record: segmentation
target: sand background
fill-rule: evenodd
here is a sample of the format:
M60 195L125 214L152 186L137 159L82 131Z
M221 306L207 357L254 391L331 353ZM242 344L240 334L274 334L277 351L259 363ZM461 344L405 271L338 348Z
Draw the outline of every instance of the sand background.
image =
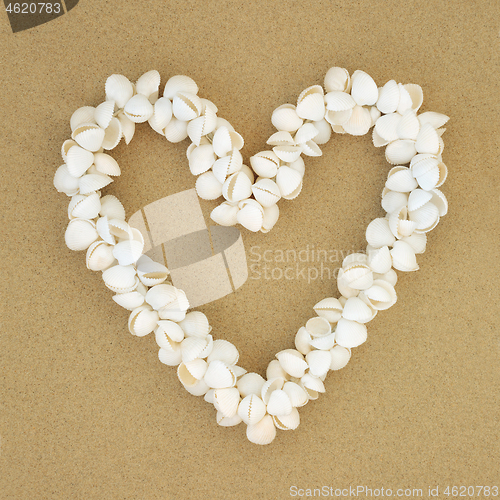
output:
M440 498L446 486L499 485L499 468L498 209L498 145L499 4L493 0L404 2L347 1L337 2L150 2L81 0L70 12L40 26L13 34L5 12L0 16L1 150L2 294L0 368L0 498L5 499L289 499L292 488L334 487L417 488L439 487ZM259 447L246 441L244 424L230 429L216 426L214 407L182 390L174 369L158 363L154 337L135 338L127 330L127 312L116 306L98 274L85 269L84 253L71 252L64 243L68 197L55 191L52 176L61 163L60 146L70 133L69 119L75 108L102 102L106 77L119 72L134 80L150 68L159 70L163 83L173 74L186 74L197 80L201 95L216 103L220 113L245 137L244 159L265 148L265 139L274 131L269 119L274 107L294 100L304 87L321 83L331 65L368 71L380 86L391 79L424 87L423 109L446 113L451 117L444 138L449 177L443 188L451 209L432 233L418 273L399 273L398 303L370 322L368 341L355 350L350 365L326 378L326 394L300 410L301 426L294 432L280 432L271 446ZM363 247L366 224L383 213L378 201L388 170L382 149L373 148L370 137L335 136L325 147L321 158L308 158L303 192L295 201L281 203L281 219L270 234L242 232L248 260L254 251L318 248L347 253ZM209 316L215 337L230 340L240 348L242 367L262 373L276 351L292 347L294 334L312 314L312 306L323 297L337 294L335 281L249 279L238 292L199 308ZM188 141L173 146L143 124L128 147L121 143L113 153L124 173L106 192L116 194L130 214L157 199L194 186L184 155ZM206 215L214 204L202 202Z

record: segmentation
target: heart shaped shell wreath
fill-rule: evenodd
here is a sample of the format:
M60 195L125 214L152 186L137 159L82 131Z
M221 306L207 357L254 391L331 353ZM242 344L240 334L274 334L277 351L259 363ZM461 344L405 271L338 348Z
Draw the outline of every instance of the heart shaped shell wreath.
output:
M318 84L301 91L296 104L284 104L272 112L272 123L277 130L267 141L269 148L250 157L250 166L244 165L240 150L245 142L228 121L217 116L218 109L211 101L198 97L198 86L189 76L175 75L165 85L163 97L159 97L160 74L149 70L133 84L125 76L112 74L105 83L106 100L96 107L85 106L75 111L70 120L72 135L62 146L63 165L55 172L54 187L71 198L68 210L69 222L64 238L70 250L86 250L86 266L101 273L105 285L115 293L113 300L131 313L127 324L131 334L142 337L154 331L161 363L177 367L178 378L187 391L214 405L219 426L232 426L245 422L247 439L256 444L271 444L277 429L292 430L299 426L299 408L325 391L324 380L329 371L344 368L351 358L351 349L365 342L367 335L366 323L396 302L396 271L417 271L416 255L425 252L427 234L447 211L447 200L439 188L445 180L448 171L442 160L444 125L449 117L435 112L417 113L424 99L421 86L390 81L380 88L367 73L357 70L350 76L346 68L332 67L325 76L324 89ZM101 191L121 173L118 163L106 152L115 148L123 137L127 145L134 135L136 123L146 122L173 144L190 138L187 156L191 173L196 176L196 191L201 198L211 200L224 196L225 200L212 211L211 217L218 225L241 225L251 231L269 232L279 218L278 200L296 198L301 190L305 168L302 156L321 156L320 146L329 140L332 132L362 136L371 130L375 147L386 146L385 156L391 167L380 201L387 216L374 219L366 229L367 251L346 256L338 275L339 298L326 297L313 307L316 314L295 335L295 349L281 350L267 367L266 379L237 365L239 354L235 346L226 340L213 340L208 319L201 311L190 311L186 294L168 281L169 270L143 254L144 242L141 232L125 223L125 211L119 200L112 195L101 196Z

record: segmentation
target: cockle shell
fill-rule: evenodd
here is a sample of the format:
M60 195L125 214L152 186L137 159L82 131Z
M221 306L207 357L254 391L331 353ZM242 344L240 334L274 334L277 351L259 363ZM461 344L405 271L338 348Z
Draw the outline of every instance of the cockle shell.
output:
M423 125L421 129L416 138L415 146L417 153L438 154L440 149L440 138L436 130L431 124L428 123Z
M239 354L237 348L231 343L225 340L219 339L214 341L212 350L210 354L207 359L209 363L214 360L218 359L218 360L222 361L228 365L235 365L239 358Z
M301 353L295 350L291 349L287 349L277 353L276 357L279 361L283 369L289 374L294 377L299 378L303 375L308 367L308 365Z
M79 179L71 175L66 164L63 164L57 169L55 174L53 183L58 192L62 192L69 196L73 196L78 193L79 189Z
M286 145L282 145L278 146L274 146L273 151L276 155L281 161L290 163L297 160L303 150L302 146Z
M128 101L132 98L134 91L133 85L124 75L114 74L107 78L105 85L106 100L107 99L115 102L118 108L123 108Z
M109 221L107 216L103 216L98 219L96 223L96 228L99 235L105 242L111 245L116 245L116 240L115 236L111 233L110 228Z
M128 118L123 111L118 113L117 119L120 123L121 129L121 133L124 138L127 145L129 144L133 137L135 132L135 123ZM109 129L111 127L108 127L108 131Z
M412 172L409 168L401 166L397 166L392 168L389 172L387 180L385 185L387 189L398 192L402 192L404 193L409 192L418 187L417 182L413 176Z
M165 127L167 126L171 119L173 114L172 111L172 103L169 99L165 97L160 97L154 104L154 110L153 114L148 121L151 127L157 132L163 135Z
M257 181L251 188L255 198L263 207L268 207L277 203L281 197L281 193L279 188L277 184L270 179L264 178Z
M382 199L382 207L387 213L391 213L397 210L402 206L406 206L408 202L408 195L404 192L400 192L394 191L384 188Z
M323 299L314 306L313 308L316 313L319 316L324 318L331 323L335 323L340 319L342 312L342 306L338 300L338 299L331 297Z
M92 123L83 123L76 127L72 134L72 139L76 141L78 145L87 150L93 152L97 152L101 148L105 135L105 131L96 124Z
M222 193L225 199L231 202L236 202L250 197L252 193L252 183L248 177L244 172L240 171L233 174L227 178L223 185L222 189Z
M392 232L397 239L400 239L404 237L412 234L416 228L416 223L408 219L408 214L407 207L403 206L398 210L390 214L389 219L389 226Z
M365 323L371 320L374 316L372 311L369 306L362 301L359 297L352 297L347 299L346 303L344 306L342 315L344 319L355 321L359 323Z
M156 285L149 290L146 297L146 301L158 308L159 314L161 319L167 319L178 322L184 319L189 305L185 292L170 285L161 284L163 285ZM161 291L157 293L153 296L153 292L151 290L156 289L156 287L161 287Z
M383 87L379 89L379 93L376 105L379 110L386 115L392 113L396 111L399 103L400 95L400 91L397 82L394 80L389 80Z
M169 273L168 269L163 265L156 262L144 255L137 261L137 273L139 278L142 283L146 286L152 287L161 283L168 277Z
M173 116L167 125L164 130L165 136L168 141L172 143L177 143L187 138L187 122L179 120Z
M88 269L95 271L102 271L108 268L115 263L115 258L113 255L113 247L107 244L103 241L96 241L89 246L87 250L86 259L86 265Z
M332 362L331 360L330 370L337 370L341 369L345 367L349 361L351 357L351 350L348 348L339 345L335 345L330 351Z
M159 72L155 70L151 70L141 75L137 81L135 86L138 94L142 94L150 100L150 102L154 102L158 99L158 95L160 82L160 76Z
M279 217L279 209L277 205L274 205L269 207L264 207L264 215L262 227L260 232L267 233L272 229L276 223Z
M193 143L197 145L200 145L202 138L207 135L212 133L216 129L217 121L217 117L215 112L212 107L206 107L202 115L192 120L188 123L187 130L189 136Z
M407 110L412 108L413 104L412 98L409 92L405 87L403 84L399 83L398 85L400 92L400 97L398 105L397 111L399 114L403 114Z
M379 118L381 117L381 112L375 107L377 106L371 106L369 109L370 114L372 121L372 125L370 126L374 126Z
M399 139L409 139L416 140L420 130L420 123L416 115L416 113L413 109L409 109L403 113L397 127L397 133Z
M190 121L200 116L203 106L201 99L197 95L187 92L178 92L173 99L172 108L173 114L176 118L182 121Z
M300 118L315 121L321 120L325 114L325 110L324 93L323 88L319 85L314 85L303 90L298 97L296 110L297 114Z
M282 197L288 199L292 196L294 197L298 195L297 189L299 193L302 185L302 177L299 172L291 168L286 166L281 166L278 170L276 177L276 183L280 191Z
M365 135L369 130L372 125L372 119L370 113L368 109L357 104L352 110L352 112L348 120L343 123L342 125L345 132L352 135L357 136Z
M65 233L65 241L68 248L75 251L79 251L87 249L98 237L94 222L90 220L75 218L70 220Z
M67 152L66 158L66 162L69 174L74 177L81 177L91 166L94 162L94 154L81 147L76 145L69 148Z
M311 123L306 123L299 128L296 133L294 137L294 142L297 144L307 143L313 139L318 135L318 131L315 126Z
M222 126L217 129L213 135L212 144L216 155L220 157L226 156L234 149L240 150L243 147L244 143L242 136L236 132L229 130L226 126Z
M301 153L307 156L313 157L317 157L322 155L322 152L318 145L313 141L311 141L313 140L302 143L301 143L297 146L301 148ZM299 156L297 159L301 158Z
M233 387L231 388L214 389L214 407L226 417L231 418L238 414L237 413L240 401L240 395L239 390Z
M194 385L190 386L183 386L186 390L188 392L192 395L197 396L202 396L206 394L210 389L203 379L202 380L198 380Z
M224 157L217 159L213 165L212 170L215 176L220 183L224 183L228 176L238 171L242 168L243 161L241 153L237 149L233 149L233 151L228 155Z
M357 69L353 74L351 79L352 81L352 85L351 94L354 100L359 106L370 105L374 105L377 101L379 95L377 86L372 77L363 71Z
M400 165L408 163L413 157L417 154L415 146L415 140L409 140L405 139L403 140L399 139L392 142L388 144L386 148L385 153L386 160L390 163L394 165Z
M136 275L136 271L132 265L126 266L115 265L105 270L102 275L105 285L111 290L116 293L127 293L133 291L137 286L139 282Z
M401 271L415 271L419 269L416 259L414 250L407 242L401 241L396 241L390 251L392 258L394 268Z
M365 325L354 321L341 318L337 324L335 332L335 338L338 345L348 348L356 347L366 341L367 337L367 329Z
M112 178L108 176L103 174L94 173L92 174L86 174L79 178L79 188L80 194L88 194L92 192L97 191L103 188L113 182Z
M243 421L248 425L253 425L259 422L266 414L266 405L258 395L252 393L243 398L238 407L237 413Z
M94 118L95 108L90 106L83 106L85 107L78 108L72 115L70 119L70 127L72 132L80 125L84 123L96 123Z
M391 269L392 264L392 260L388 246L387 245L382 247L376 249L376 248L371 249L368 253L368 264L372 271L376 273L383 274L387 272Z
M309 391L313 391L316 393L320 392L321 393L325 393L325 388L322 380L318 377L316 377L309 373L306 373L300 380L300 385L309 393Z
M297 428L300 423L300 418L299 413L296 408L293 408L291 413L288 415L281 415L279 416L273 415L273 421L276 427L282 430L293 430Z
M239 223L247 229L253 232L261 230L263 224L264 218L264 210L262 206L255 200L247 199L242 201L238 204L239 210L237 214L237 222Z
M214 360L209 363L208 368L205 374L204 379L208 386L215 389L232 387L235 386L237 378L235 374L227 364L219 360ZM184 342L190 339L186 339Z
M332 67L326 73L324 81L324 85L326 92L339 91L346 92L350 91L351 81L349 73L346 69L339 67Z
M287 394L293 407L300 407L305 405L308 401L308 396L304 389L297 384L290 381L286 381L283 387L284 392Z
M371 286L373 280L372 271L368 265L363 262L353 262L352 264L348 264L343 263L343 267L339 273L338 278L343 280L348 287L359 290L362 290Z
M170 348L173 341L174 342L179 343L183 341L185 337L184 332L180 326L176 323L172 321L168 320L158 320L158 326L155 332L156 340L159 346L166 348Z
M166 83L163 94L165 98L173 99L178 92L188 92L194 94L198 94L198 87L194 80L188 76L180 75L175 75L170 78Z
M216 419L217 423L221 426L228 427L237 425L242 422L242 419L237 414L232 417L225 417L222 413L218 411L216 415Z
M121 294L117 294L112 297L115 302L122 307L130 311L131 311L143 305L144 305L144 296L140 292L136 291Z
M338 91L333 91L326 94L325 97L326 109L332 111L338 112L339 111L345 111L353 108L357 105L355 101L350 94L344 92Z
M418 154L411 161L410 166L412 173L419 185L424 190L429 191L441 186L445 182L447 175L447 167L438 157L428 154Z
M210 216L211 219L218 224L224 226L232 226L236 225L237 221L237 214L239 210L238 206L232 205L228 202L223 202L223 203L214 208L211 213Z
M118 260L119 264L124 266L136 263L137 260L141 257L144 246L144 242L141 232L135 229L132 229L132 237L131 239L118 242L113 248L113 256Z
M93 160L97 170L101 173L106 175L113 176L120 176L121 172L120 168L116 160L109 155L105 153L95 153L93 156Z
M152 310L150 306L144 305L133 310L129 317L128 326L130 333L136 336L142 337L152 332L156 326L159 317L157 312Z
M393 285L384 280L380 280L376 279L370 288L363 292L364 296L368 301L370 306L377 310L383 310L387 309L396 303L397 299L397 296Z
M373 128L372 135L372 141L375 147L379 147L387 145L389 141L384 139L380 136L375 128ZM376 127L376 122L375 125Z
M295 337L295 347L301 354L305 355L311 351L312 349L310 342L312 338L310 334L305 327L300 327Z
M68 217L71 219L75 218L88 219L92 219L97 218L101 207L99 194L95 193L92 193L88 195L76 195L72 197L68 207Z
M96 107L94 113L94 120L101 128L105 129L109 126L110 122L113 117L115 106L115 102L112 100L107 100Z
M439 214L441 217L447 214L448 208L448 203L446 198L444 194L438 189L432 189L431 192L432 196L431 200L434 205L436 205L439 211Z
M283 166L287 166L292 169L298 171L301 176L303 179L305 172L305 164L303 158L299 156L299 158L293 162L289 163Z
M402 117L399 113L391 113L380 117L377 121L375 125L374 131L378 134L378 136L387 141L390 142L397 140L399 136L398 133L398 126L401 121Z
M182 360L181 357L181 353L180 346L175 342L173 349L169 350L162 348L159 349L158 356L160 362L169 366L176 366L180 364Z
M250 163L252 167L256 174L262 177L270 178L276 176L276 174L280 165L280 160L273 151L261 151L255 155L250 158Z
M426 124L430 124L433 128L438 129L442 127L449 119L448 116L440 113L432 112L425 112L417 116L420 122L422 127Z
M283 104L274 110L271 117L271 121L274 127L279 131L295 132L302 126L303 122L302 118L299 117L296 111L296 107L291 104Z
M278 131L270 136L266 143L267 144L273 146L295 146L295 141L290 133L286 131Z
M178 367L177 374L178 378L182 385L186 388L195 386L203 377L207 369L207 363L203 360L198 358L187 363L181 362Z
M406 84L402 86L408 93L411 99L411 107L416 113L421 106L423 102L423 93L422 89L419 85L415 84Z
M181 341L182 361L186 363L193 360L197 358L206 358L210 354L213 347L213 338L209 333L205 338L193 337L188 337Z
M193 311L186 314L186 316L183 320L179 322L179 325L185 333L186 336L205 338L210 332L211 328L209 324L208 319L205 314L199 311Z
M333 131L337 133L342 133L342 134L346 133L342 126L345 123L349 120L352 114L352 108L347 110L341 111L327 111L325 116L325 120L331 125Z
M280 378L287 380L290 378L289 374L283 369L280 363L277 359L272 359L269 363L266 369L266 376L267 380L270 380Z
M329 123L324 119L318 121L314 121L313 123L315 127L318 131L318 136L317 134L315 138L315 143L320 145L325 144L331 139L332 129Z
M367 228L366 233L366 240L371 246L375 248L379 248L383 246L390 246L395 242L395 238L390 229L389 224L387 220L383 218L377 218L370 222Z
M124 108L124 113L132 122L137 123L142 123L147 121L153 116L154 110L153 106L146 96L141 94L137 94L128 100Z
M281 390L275 390L269 395L269 400L267 404L267 412L271 415L282 416L289 415L292 411L293 407L291 402L288 396L285 391Z
M414 232L413 234L407 237L402 238L402 242L403 241L407 242L413 249L416 254L420 254L425 252L426 246L427 236L426 238L426 233L422 233Z
M242 397L244 398L252 394L256 395L260 395L263 386L266 380L260 375L253 372L251 372L246 374L239 378L236 385Z
M107 221L108 223L110 234L113 235L122 240L126 240L133 239L134 237L132 230L128 223L123 220L119 219L112 219Z
M309 373L314 376L319 377L326 375L329 369L331 362L331 353L327 350L313 350L306 355L306 360L309 366Z
M283 386L286 379L279 377L276 378L268 379L263 386L261 392L261 398L265 404L268 404L271 395L274 391L282 389Z
M435 206L432 202L428 202L423 205L415 210L409 212L409 219L415 223L415 231L420 232L427 232L431 230L436 226L439 221L439 211L436 205Z
M222 184L216 177L212 171L207 172L203 173L196 179L195 188L198 195L201 199L209 200L213 200L219 198L222 194Z
M306 329L312 337L320 337L331 334L331 326L327 319L318 316L312 318L307 321L305 327Z

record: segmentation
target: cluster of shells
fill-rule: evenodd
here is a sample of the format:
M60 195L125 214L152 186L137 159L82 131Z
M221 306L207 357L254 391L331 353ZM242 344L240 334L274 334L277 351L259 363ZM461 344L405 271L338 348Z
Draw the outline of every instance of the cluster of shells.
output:
M68 209L69 222L65 235L66 246L75 251L86 250L86 264L89 269L102 272L102 278L117 304L130 311L128 329L133 335L144 336L154 332L162 364L177 366L178 379L189 393L203 398L215 406L217 424L228 427L244 422L248 439L255 444L269 444L275 438L276 429L293 430L300 424L298 409L325 391L324 381L328 372L341 369L349 362L352 349L367 340L366 323L396 302L396 271L417 271L416 255L425 252L427 234L447 211L447 199L439 189L448 174L441 157L444 145L442 135L448 116L433 112L418 113L424 96L419 85L396 83L393 79L379 89L372 78L363 71L355 71L352 76L344 68L334 67L327 72L323 88L317 84L302 91L296 104L283 104L272 113L272 122L277 130L266 142L271 148L250 157L251 168L244 164L240 151L244 140L225 119L218 117L215 104L198 96L198 85L189 77L180 75L169 78L159 98L160 74L156 71L147 72L134 84L122 75L110 75L105 84L106 100L96 107L86 106L75 111L70 120L72 135L62 145L63 164L57 170L53 182L57 190L71 197ZM374 146L386 146L385 157L394 166L389 172L381 199L386 215L371 222L366 231L366 253L353 253L344 259L337 281L340 298L327 297L314 306L315 315L295 335L295 349L280 351L267 367L266 379L237 365L240 354L229 341L213 339L207 317L200 311L190 311L186 294L172 285L167 268L144 255L143 235L125 221L125 209L114 195L101 196L101 191L121 173L118 163L106 152L116 147L123 137L128 145L134 134L136 123L146 122L171 142L179 142L189 137L191 143L187 150L190 171L197 176L196 189L202 199L226 198L210 215L218 225L240 224L251 231L269 231L278 220L280 198L293 199L300 193L305 169L302 156L321 156L320 146L329 140L332 132L363 136L372 129Z

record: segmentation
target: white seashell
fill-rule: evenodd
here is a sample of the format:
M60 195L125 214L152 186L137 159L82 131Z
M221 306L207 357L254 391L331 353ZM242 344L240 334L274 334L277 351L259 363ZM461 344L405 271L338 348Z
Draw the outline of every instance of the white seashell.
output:
M154 110L153 115L148 121L152 128L157 132L164 135L164 130L170 121L172 117L172 104L170 100L165 97L160 97L154 104Z
M181 362L181 352L180 348L176 348L169 350L163 348L159 349L158 355L160 362L169 366L178 366Z
M288 373L284 371L280 363L277 359L273 359L275 360L270 361L266 369L266 377L268 381L280 378L287 381L290 377ZM268 388L266 385L266 391Z
M95 271L103 271L108 268L115 263L115 259L112 252L113 247L108 245L102 241L96 241L88 247L86 257L86 265L88 269ZM142 302L136 306L142 305Z
M252 167L256 174L262 177L270 178L276 176L277 171L280 165L280 160L273 151L261 151L255 155L250 158L250 163Z
M232 205L228 202L223 202L223 203L214 208L211 213L210 216L211 219L218 224L224 226L233 226L237 224L237 214L239 210L238 206Z
M318 399L319 395L319 392L309 388L304 385L301 380L298 383L301 388L305 391L308 397L308 401L310 400L314 400ZM316 378L312 377L310 377L314 380ZM319 380L321 383L321 379L316 379ZM307 377L306 379L306 384L307 382Z
M367 264L367 259L368 261L367 255L364 253L351 253L344 258L342 262L342 266L344 270L345 270L353 265L360 265Z
M312 349L310 342L312 338L310 334L305 327L300 327L295 337L295 347L301 354L305 355L311 351ZM278 360L273 360L276 361Z
M115 102L112 100L107 100L96 107L94 113L94 120L101 128L105 129L109 126L110 122L113 117L115 106Z
M374 273L384 274L390 270L392 265L392 261L388 246L383 246L383 247L371 249L368 253L368 264Z
M120 168L116 160L109 155L104 153L97 153L93 154L94 160L93 160L97 170L101 173L111 176L120 176L121 172Z
M98 237L95 225L92 220L80 219L77 218L70 220L65 233L65 241L68 248L75 251L79 251L87 249Z
M342 314L342 306L338 300L338 299L331 297L322 300L316 304L313 308L316 313L321 317L324 318L331 323L337 322L340 318Z
M331 360L330 370L338 370L344 368L348 363L351 357L351 350L348 348L339 345L335 345L330 351L332 362Z
M405 111L398 123L397 129L398 139L409 139L416 140L420 130L420 123L413 108Z
M263 386L261 392L261 398L266 405L268 404L271 395L274 391L282 389L285 381L286 380L280 377L276 377L278 378L268 379Z
M215 390L216 389L209 389L205 395L204 396L204 400L209 403L212 404L214 403L214 399L213 397Z
M86 123L96 123L94 118L95 108L90 106L83 106L85 107L78 108L72 115L70 119L70 126L72 133L79 125Z
M100 204L100 196L96 193L92 193L88 195L76 195L72 197L68 209L68 215L70 219L76 218L85 219L92 219L97 218L101 207Z
M211 328L209 324L208 319L205 314L199 311L193 311L188 313L184 319L178 323L179 325L185 333L186 336L195 337L205 338L210 332Z
M422 189L414 189L410 194L408 200L408 209L410 212L418 209L424 205L432 199L432 193L427 191L423 191Z
M395 269L402 271L415 271L419 269L416 259L414 250L407 242L401 241L396 241L393 246L390 252L392 257L394 270Z
M233 174L227 178L223 185L222 189L222 193L225 199L231 202L243 200L250 197L252 193L252 183L248 177L244 172L240 171Z
M140 232L137 231L138 234L133 236L139 236L139 238L136 238L119 242L113 247L113 256L117 259L119 264L123 266L126 266L131 264L135 264L137 260L141 257L144 246L144 241Z
M309 352L306 356L306 360L309 366L309 371L308 373L316 377L321 377L327 374L331 363L331 353L327 350L316 350Z
M299 157L302 151L302 146L297 146L286 145L282 146L277 146L273 147L273 151L280 160L284 162L292 162L296 161Z
M127 145L129 144L133 137L135 132L135 123L128 118L123 111L117 114L117 118L120 123L121 127L122 135L124 138Z
M105 85L106 100L110 100L115 102L118 108L123 108L133 95L134 89L132 84L125 76L117 74L113 74L107 78Z
M354 100L359 106L370 105L374 105L377 101L379 95L377 86L373 78L363 71L357 70L352 74L352 84L351 95Z
M189 308L189 303L185 294L185 292L179 289L176 289L177 299L158 310L161 319L167 319L178 322L185 318L187 309Z
M63 192L69 196L73 196L78 193L79 187L79 180L77 177L73 177L69 172L67 165L63 164L57 169L55 174L53 183L58 192Z
M322 152L318 145L313 141L312 140L304 143L300 143L299 146L301 148L301 152L305 155L307 156L314 157L322 156ZM298 160L301 157L299 156Z
M282 430L293 430L297 428L300 423L300 418L299 413L296 408L293 408L291 413L288 415L283 415L279 416L273 415L273 421L276 427Z
M300 378L300 383L303 388L309 393L310 391L314 391L314 393L324 393L325 389L324 385L321 379L312 375L309 372Z
M140 280L144 285L152 287L156 285L161 284L168 277L169 273L168 269L163 265L156 262L144 255L137 261L137 273Z
M297 189L302 186L302 177L299 172L286 166L281 166L278 170L276 177L276 183L279 189L282 196L285 197L294 194Z
M236 385L242 397L244 398L252 394L256 395L260 395L263 386L265 382L265 378L256 373L251 372L246 374L239 378Z
M222 194L222 183L217 179L212 171L208 171L200 175L197 179L195 185L196 191L199 197L206 200L213 200L219 198Z
M437 224L439 220L439 211L436 205L429 201L417 209L409 212L409 219L416 223L415 231L420 232L427 232L433 229Z
M144 305L144 296L140 293L136 291L121 294L117 294L112 297L115 302L122 307L130 311L131 311L143 305Z
M235 365L239 358L239 354L237 349L234 345L227 341L220 339L214 341L212 351L208 357L206 362L210 362L217 359L224 362L228 365Z
M210 389L203 379L198 381L192 386L185 386L183 387L187 390L186 391L195 396L204 396L208 391Z
M192 94L198 94L198 87L194 80L187 76L181 75L175 75L167 81L165 86L163 96L172 99L176 96L178 92L188 92Z
M331 326L327 319L323 317L317 316L312 318L307 321L305 327L309 334L313 337L322 337L331 334Z
M415 112L420 108L423 102L423 93L422 89L419 85L415 84L406 84L402 86L408 93L410 97L412 102L411 107Z
M177 370L177 374L178 378L182 385L186 388L195 386L202 378L207 369L207 363L203 360L198 358L194 360L187 363L180 363Z
M280 189L276 183L270 179L264 178L257 181L251 188L255 198L263 207L268 207L277 203L281 197Z
M80 177L79 184L79 190L81 194L88 194L101 189L113 182L112 178L106 175L102 174L87 174Z
M193 175L198 175L209 170L213 165L216 159L216 157L212 144L206 145L201 145L193 149L189 157L189 166L190 170Z
M160 83L160 76L159 72L155 70L151 70L140 76L135 85L137 94L142 94L150 100L155 102L158 98L159 87Z
M397 210L402 206L406 206L408 202L408 195L404 192L391 191L385 187L382 199L382 207L387 213L391 213Z
M432 112L425 112L417 116L420 122L422 127L427 124L430 124L433 128L438 129L442 127L449 120L448 116L440 113Z
M406 140L396 140L388 144L386 148L385 153L386 160L393 165L406 164L416 155L415 142L416 141L404 139Z
M346 133L342 126L345 123L350 119L352 115L353 109L349 109L342 111L327 111L325 115L325 119L331 126L333 131L337 133Z
M379 89L379 93L376 105L379 110L386 115L392 113L396 111L399 104L400 94L399 86L395 80L389 80L383 87Z
M398 104L397 113L402 114L409 109L412 109L413 103L412 98L410 94L406 88L400 82L398 85L400 92L400 99Z
M350 118L345 122L342 125L346 133L356 136L365 135L369 130L372 125L372 121L370 113L368 109L358 105L356 105L352 110Z
M300 155L299 157L296 161L289 163L283 166L287 166L292 169L298 171L301 176L303 179L305 172L305 163L302 157Z
M359 323L365 323L369 321L373 318L373 314L371 309L358 297L352 297L347 299L346 303L344 306L342 315L344 319L355 321Z
M346 281L343 277L344 272L341 268L338 273L337 282L337 286L338 290L343 297L338 298L342 305L346 302L343 299L356 296L359 294L359 290L349 287Z
M299 378L303 376L308 366L302 354L295 350L291 349L287 349L277 353L276 356L285 372L294 377Z
M190 138L195 145L200 145L202 138L207 135L212 133L215 129L217 124L217 117L215 113L211 107L206 107L204 113L200 116L190 121L187 126L187 131Z
M372 132L372 141L375 147L381 147L386 145L390 142L389 141L382 138L378 133L375 128L374 128Z
M116 293L127 293L132 291L137 288L138 282L139 282L136 275L136 271L132 265L126 266L115 265L115 266L109 268L104 271L102 276L105 284L109 289Z
M168 320L158 320L158 326L155 332L156 340L159 346L165 348L171 348L172 342L179 343L185 339L184 332L180 326L176 323L172 321Z
M240 394L238 389L234 388L229 388L215 389L213 397L214 399L214 405L217 410L222 413L225 417L230 418L234 417L237 413L240 401Z
M397 166L392 168L389 172L385 187L390 190L398 192L406 193L411 191L417 187L417 182L413 176L412 172L409 168L401 166Z
M397 140L399 136L398 134L398 130L400 122L401 122L402 116L397 113L392 113L380 117L376 122L374 130L381 138L390 142Z
M237 415L232 416L234 417L228 418L230 417L225 417L221 412L217 412L216 416L216 420L218 424L218 425L226 427L234 426L237 425L242 422L242 419Z
M190 337L183 339L181 343L182 361L186 363L187 362L192 361L197 358L206 358L210 354L213 347L213 339L210 334L204 338L194 337Z
M326 108L327 110L336 112L341 111L345 111L353 108L357 105L355 101L350 94L344 92L338 91L333 91L326 94L324 100L325 98Z
M312 122L318 132L315 138L315 143L320 145L325 144L329 141L331 137L332 131L330 124L324 119Z
M260 398L260 397L253 393L251 393L243 398L238 406L237 413L243 421L248 425L257 424L266 414L266 406L264 402Z
M381 112L375 107L377 106L371 106L369 109L370 114L372 122L371 126L374 126L379 118L381 117Z
M405 205L398 210L389 215L389 226L392 232L397 239L399 239L412 234L416 228L416 223L408 219L408 211Z
M178 297L176 289L174 286L167 284L158 284L151 287L147 292L145 298L146 302L154 308L152 309L158 310L175 301Z
M448 203L446 198L444 194L438 189L433 189L432 191L431 189L432 198L431 200L434 205L436 205L439 211L439 214L441 217L447 214L448 208Z
M237 221L247 229L251 231L256 232L262 228L263 222L264 213L263 208L256 200L251 199L247 199L240 202L238 206L240 210L238 211L237 216Z
M367 338L367 330L365 325L354 321L341 318L337 325L335 333L335 338L338 345L348 348L356 347L365 342Z
M431 124L428 123L423 125L417 137L415 146L418 153L438 154L440 148L440 138L436 130Z
M420 254L425 252L427 238L425 233L414 232L414 233L407 237L402 238L402 240L410 245L413 249L416 254Z
M348 287L357 290L362 290L371 286L373 279L373 275L372 271L368 265L363 263L359 263L357 264L353 264L346 267L344 266L342 270L339 271L338 279L343 281Z
M132 98L128 100L124 108L124 113L132 122L137 123L141 123L145 122L153 116L154 110L153 105L149 101L147 97L141 94L135 94Z
M363 292L364 296L368 299L370 306L377 310L383 310L387 309L396 303L397 299L396 293L392 284L384 280L374 280L374 284L368 289Z
M240 150L244 144L243 138L237 132L229 130L226 126L218 127L213 136L212 143L214 150L215 154L220 157L226 156L234 149Z
M107 195L101 198L101 205L100 216L107 216L110 220L114 219L123 220L125 219L125 211L123 206L119 200L113 195Z
M266 445L271 443L274 439L276 435L276 428L274 424L273 417L270 415L265 415L259 422L247 426L246 434L249 441L255 444L262 445Z
M152 310L150 306L144 305L133 310L129 316L128 325L129 330L132 335L142 337L152 332L156 326L158 319L158 313Z
M390 246L395 242L395 238L390 229L389 224L387 220L383 218L377 218L370 222L367 228L366 233L366 239L369 245L375 248L379 248L383 246Z
M269 400L267 404L267 411L270 415L281 416L285 416L291 414L293 407L291 402L286 392L282 390L275 390L269 395Z
M208 368L204 376L204 380L208 386L215 389L233 387L236 383L237 377L228 365L222 361L218 360L214 360L209 363ZM191 339L186 339L184 342Z
M419 185L423 190L430 191L440 186L445 182L447 175L447 166L435 156L428 154L418 154L411 162L410 166L412 173Z
M84 123L76 127L72 134L72 139L76 141L78 145L85 149L89 151L94 152L98 151L101 147L104 139L105 131L96 124L90 123Z
M318 135L318 131L312 123L306 123L299 128L294 137L294 142L297 144L307 143L313 139Z
M308 396L304 389L296 383L288 381L283 385L283 390L288 396L293 407L300 407L305 405L308 401Z
M295 145L295 141L290 133L286 131L278 131L270 136L266 143L266 144L274 146L287 146L287 145L291 146Z
M297 114L295 105L290 104L283 104L274 110L271 117L271 121L274 127L279 131L295 132L297 130L303 125L303 121Z
M172 107L173 115L179 120L188 122L200 116L203 106L201 99L197 95L186 92L178 92L173 99Z
M122 121L115 117L113 117L105 131L105 135L102 144L102 148L108 150L114 149L118 145L120 141L122 136L124 136L122 125Z
M300 118L316 121L321 120L325 114L325 105L323 88L319 85L315 85L310 87L309 87L302 91L298 98L296 110L297 114Z
M277 205L272 206L263 208L264 214L262 227L260 232L267 233L272 229L276 223L279 217L279 209Z
M188 137L187 131L187 122L179 120L173 116L167 125L164 130L165 136L169 142L176 143L180 142Z
M233 151L227 156L217 159L213 165L212 170L215 176L220 183L224 183L228 176L240 170L241 170L243 160L241 154L238 149L233 149Z
M351 82L349 73L346 69L339 67L331 67L327 72L325 76L324 83L325 90L328 92L337 91L347 92L350 90Z

